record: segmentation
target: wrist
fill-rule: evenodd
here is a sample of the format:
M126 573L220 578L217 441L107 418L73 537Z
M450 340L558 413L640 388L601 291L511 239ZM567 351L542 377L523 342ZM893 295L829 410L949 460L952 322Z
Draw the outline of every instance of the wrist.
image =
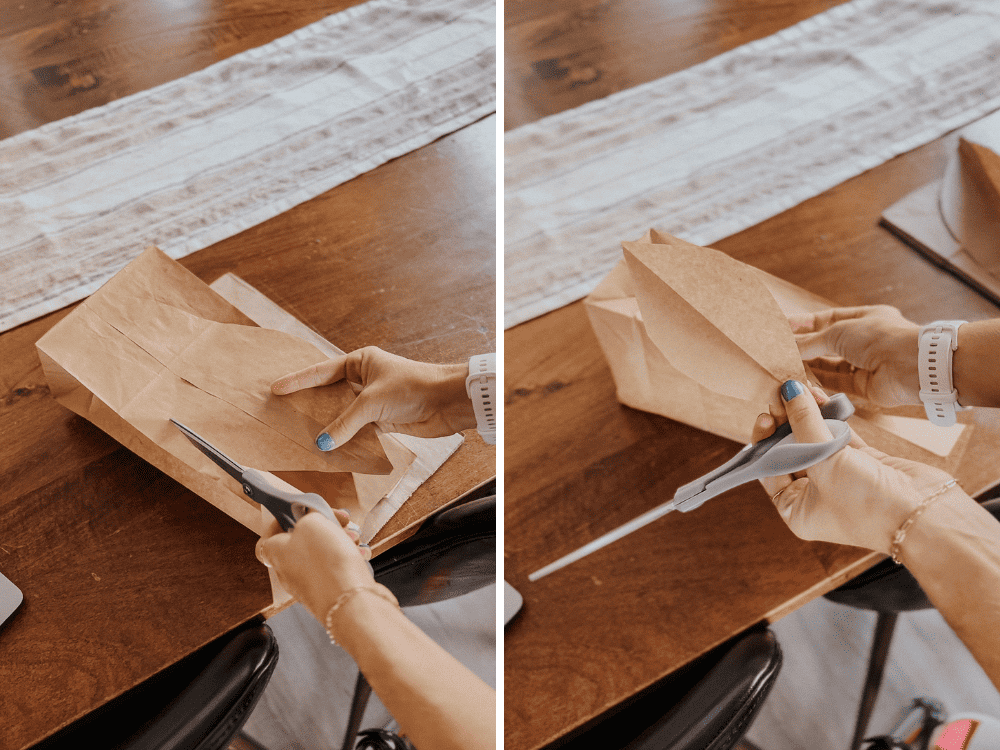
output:
M468 363L442 365L442 373L441 390L447 405L444 410L448 415L449 426L457 433L477 426L476 417L472 402L466 390L466 380L469 374Z
M390 611L400 612L400 606L395 596L384 586L373 581L369 584L353 588L342 593L326 611L321 620L332 644L339 645L352 654L358 645L358 638L364 638L366 633L377 619L385 619Z
M948 488L929 503L918 513L916 507L907 520L913 519L904 537L895 550L899 561L911 568L917 563L923 564L937 557L944 548L943 541L945 537L961 538L967 535L970 518L974 518L976 511L982 511L988 515L959 485L955 484Z
M915 324L911 324L893 331L890 335L890 349L893 353L893 362L895 371L899 373L898 381L902 391L899 395L899 403L904 403L917 405L922 403L919 394L920 390L919 373L919 341L920 327Z
M1000 330L994 321L975 321L964 324L961 328L959 345L953 354L953 384L959 395L959 402L964 406L1000 407L1000 389L997 388L995 374L998 363L997 353L1000 352Z

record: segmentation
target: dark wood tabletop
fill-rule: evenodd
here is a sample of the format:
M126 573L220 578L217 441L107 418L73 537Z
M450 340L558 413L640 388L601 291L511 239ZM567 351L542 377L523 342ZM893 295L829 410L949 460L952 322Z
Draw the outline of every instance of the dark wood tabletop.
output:
M0 571L22 589L26 602L0 630L0 749L25 748L269 607L272 595L265 569L254 559L255 535L51 399L34 347L36 340L67 313L66 309L0 334ZM181 262L206 282L232 271L345 351L371 344L409 358L433 362L459 362L474 354L495 351L495 115L388 163L252 229L184 258ZM217 0L177 0L168 6L149 0L83 0L71 4L0 0L0 139L185 75L238 52L263 44L356 3L349 0ZM495 451L470 430L461 449L414 494L407 506L428 512L495 475ZM392 519L375 540L399 538L421 512Z
M622 406L616 401L613 380L580 301L505 331L505 577L524 596L524 607L505 632L505 749L530 750L572 735L633 695L749 627L777 619L870 566L878 557L856 548L801 541L791 534L758 484L743 486L687 514L677 514L533 584L527 574L671 497L677 487L718 466L738 449L737 444L670 420ZM505 129L509 129L682 69L839 4L830 0L741 2L678 0L556 0L550 3L510 0L505 5ZM850 180L767 221L713 245L720 250L841 305L890 303L914 320L994 318L1000 314L996 306L900 242L878 224L881 211L911 191L941 176L945 161L944 145L938 140ZM982 487L996 479L996 458L983 454L963 459L963 485ZM980 409L978 429L996 431L996 415Z

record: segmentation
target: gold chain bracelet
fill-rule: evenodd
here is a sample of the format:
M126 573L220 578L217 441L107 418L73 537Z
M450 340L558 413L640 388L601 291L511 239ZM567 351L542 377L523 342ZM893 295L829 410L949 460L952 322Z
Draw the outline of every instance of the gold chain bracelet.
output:
M343 592L329 609L325 617L324 626L332 644L337 645L332 630L332 619L336 612L345 604L357 594L363 591L368 591L378 596L398 608L399 604L395 596L386 588L380 585L373 586L369 585L365 585L355 587Z
M893 561L897 564L902 564L899 558L900 545L904 540L909 529L924 510L935 500L944 494L952 487L956 485L956 479L950 479L937 490L922 501L895 533L890 551Z

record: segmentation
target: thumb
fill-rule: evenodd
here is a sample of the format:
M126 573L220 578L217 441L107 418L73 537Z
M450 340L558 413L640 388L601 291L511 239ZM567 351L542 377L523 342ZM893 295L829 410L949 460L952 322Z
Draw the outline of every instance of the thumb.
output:
M374 402L370 397L367 390L362 390L358 395L339 417L329 424L317 438L316 443L319 448L324 451L330 451L343 446L352 438L366 425L378 420L379 415L375 413Z
M825 423L816 400L803 384L794 380L788 380L781 387L781 395L784 402L789 423L797 441L801 443L814 443L830 441L833 437Z

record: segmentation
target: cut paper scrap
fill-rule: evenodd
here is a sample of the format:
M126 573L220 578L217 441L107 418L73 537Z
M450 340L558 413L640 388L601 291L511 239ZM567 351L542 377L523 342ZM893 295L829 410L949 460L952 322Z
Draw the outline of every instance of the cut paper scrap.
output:
M713 249L699 247L683 240L651 230L640 242L623 242L626 262L634 284L635 296L649 337L673 367L712 391L745 400L763 393L776 394L778 385L788 379L805 380L805 371L786 317L756 270Z
M874 425L899 436L911 443L942 457L947 457L955 447L967 427L960 422L948 427L941 427L931 424L928 420L882 413L865 414L866 419Z

